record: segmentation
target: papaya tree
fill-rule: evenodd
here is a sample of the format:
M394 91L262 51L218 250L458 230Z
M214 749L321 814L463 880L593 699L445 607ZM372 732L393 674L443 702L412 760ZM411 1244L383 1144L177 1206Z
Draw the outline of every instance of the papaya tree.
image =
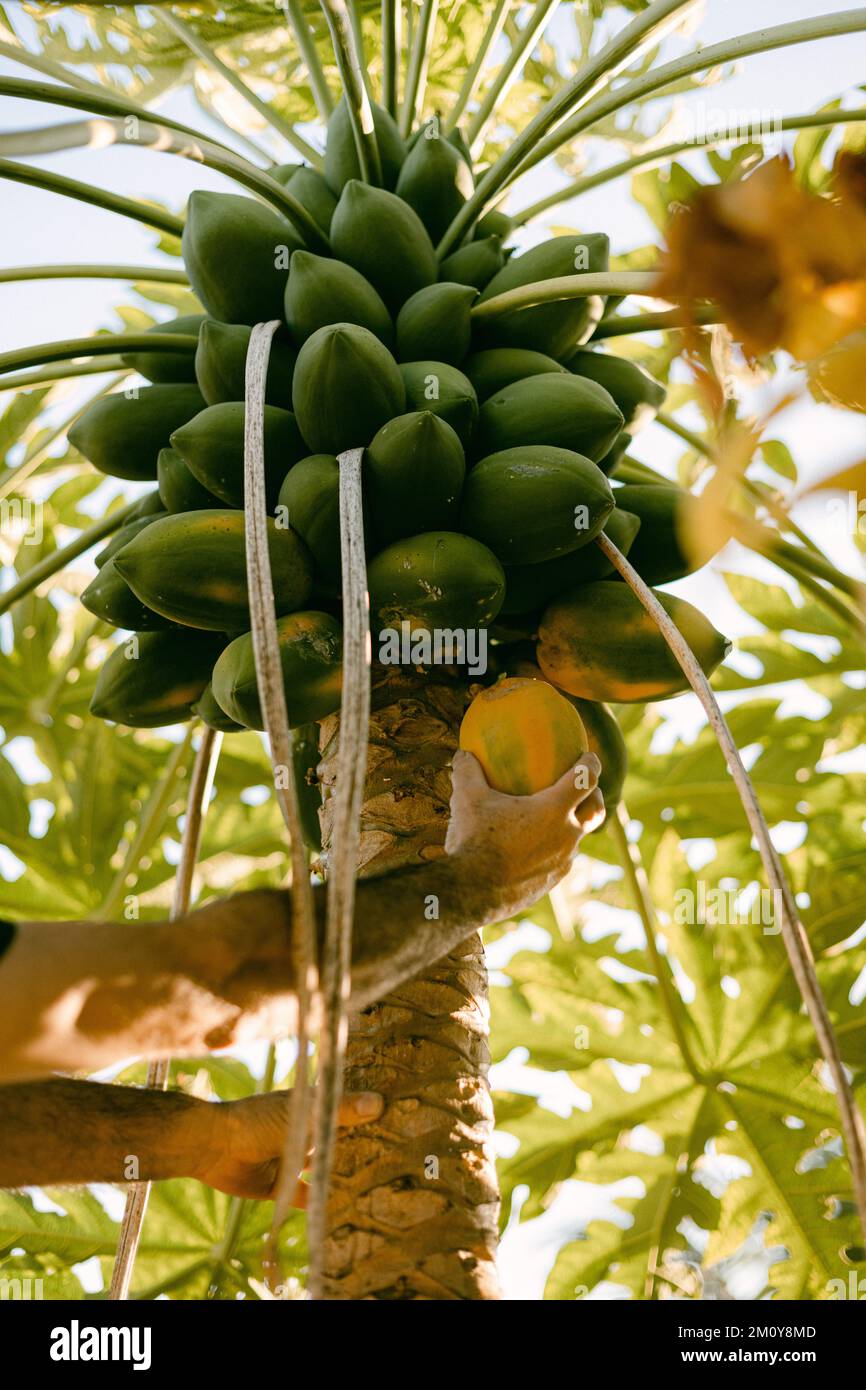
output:
M52 908L111 917L129 900L158 916L172 865L159 843L198 739L186 821L202 816L211 775L220 792L204 820L200 862L220 864L207 893L258 885L286 867L286 818L299 941L311 867L330 882L318 1052L317 1153L309 1227L314 1294L329 1299L496 1299L500 1200L525 1183L532 1217L573 1177L601 1184L638 1172L646 1190L627 1241L603 1223L558 1254L549 1291L561 1299L619 1278L637 1297L700 1289L694 1228L715 1233L710 1261L730 1256L768 1206L788 1260L775 1285L788 1297L820 1297L864 1245L866 1166L855 1086L864 1035L851 989L863 964L844 883L806 926L826 864L863 855L854 821L831 833L844 791L817 781L810 849L785 872L767 827L807 802L768 751L749 777L739 753L769 716L765 700L744 703L726 724L706 678L725 690L813 678L833 708L825 746L855 747L863 717L841 678L862 663L862 590L791 519L793 461L738 404L729 384L734 340L771 372L777 349L809 362L814 390L849 408L866 305L858 253L819 267L810 246L855 243L863 212L856 139L835 171L821 163L832 130L856 131L865 113L837 104L780 121L797 135L793 164L764 162L764 129L717 128L670 143L642 131L642 106L742 57L864 30L862 8L737 35L710 47L667 47L695 10L690 0L583 5L289 0L276 19L272 7L30 5L27 45L7 16L0 54L37 75L0 78L0 95L64 109L56 123L0 136L0 176L90 203L157 231L158 263L13 268L1 279L113 277L175 315L165 322L125 308L123 330L25 347L0 355L0 389L19 391L2 424L18 451L0 479L0 496L25 499L67 464L74 470L43 502L50 522L80 534L20 550L0 610L13 615L6 738L35 737L61 804L80 812L85 777L111 777L139 823L117 838L100 810L83 881ZM341 995L354 880L434 862L443 854L456 747L475 753L492 785L520 796L552 784L587 747L599 755L608 826L587 844L587 859L618 873L597 895L638 912L644 939L623 958L642 978L611 976L600 943L576 939L559 898L538 908L556 946L518 959L493 1015L496 1058L524 1046L536 1067L584 1074L592 1107L563 1122L516 1093L502 1098L497 1119L520 1146L497 1169L492 1142L488 977L479 933L343 1027ZM300 1218L278 1216L263 1260L269 1218L241 1203L208 1214L221 1233L192 1268L156 1255L170 1213L138 1186L129 1196L112 1291L197 1297L259 1294L305 1269ZM797 608L781 589L739 585L741 606L768 629L763 679L724 664L732 646L697 607L662 587L698 571L732 538L773 563L807 603ZM76 181L24 158L113 141L184 159L230 179L232 192L193 186L183 213ZM766 882L778 905L772 932L745 940L728 922L677 922L670 903L695 885L682 840L716 838L720 877ZM527 235L552 208L626 175L669 243L611 257L608 228ZM23 1200L6 1208L7 1246L62 1283L85 1248L111 1270L117 1225L84 1204L50 1237L27 1240ZM44 586L100 546L45 689L23 679L38 649L53 650L61 622ZM695 689L709 721L690 757L653 752L657 702ZM385 1095L383 1122L331 1142L341 1085ZM635 436L654 419L688 447L676 483L636 457ZM56 434L39 422L56 383L113 374ZM709 1149L751 1164L748 1192L717 1197L699 1177ZM755 330L755 284L739 284L720 253L750 236L764 277ZM167 86L189 82L205 112L204 131L164 115L158 103ZM609 1061L643 1066L649 1035L659 1048L635 1105L613 1091ZM787 629L833 637L833 669L783 642ZM102 479L120 480L103 518L84 526L78 503ZM815 230L793 272L779 250L779 225ZM44 912L51 877L36 868L14 912ZM217 1095L251 1080L214 1061L201 1067ZM294 1096L303 1119L310 1039L302 1019ZM531 205L520 182L551 157L559 166ZM676 159L706 149L711 190ZM435 894L406 928L436 931ZM184 1066L157 1065L147 1083L184 1082ZM724 983L741 971L750 988L737 1012ZM826 1177L794 1182L807 1147ZM178 879L190 886L194 837L185 836ZM71 755L60 728L83 730L89 751ZM767 1056L769 1076L750 1092L745 1069ZM629 1142L643 1124L662 1148L642 1153ZM782 723L781 745L792 757L805 732ZM749 1053L766 1017L773 1047ZM703 433L677 418L683 405L699 413ZM598 163L611 140L627 157ZM289 1147L284 1181L303 1164Z

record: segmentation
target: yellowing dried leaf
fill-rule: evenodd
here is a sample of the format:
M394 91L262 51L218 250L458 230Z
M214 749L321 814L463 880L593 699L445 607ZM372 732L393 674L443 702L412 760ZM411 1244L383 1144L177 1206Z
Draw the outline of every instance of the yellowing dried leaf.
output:
M866 323L866 179L863 156L847 154L836 169L835 198L818 197L800 188L786 158L770 160L744 179L702 189L688 206L676 213L670 225L667 254L658 287L659 294L692 312L697 303L710 300L718 304L731 331L751 357L782 347L802 362L814 358Z
M861 412L866 412L866 329L862 329L843 339L827 352L814 359L808 366L808 377L811 393L816 401Z

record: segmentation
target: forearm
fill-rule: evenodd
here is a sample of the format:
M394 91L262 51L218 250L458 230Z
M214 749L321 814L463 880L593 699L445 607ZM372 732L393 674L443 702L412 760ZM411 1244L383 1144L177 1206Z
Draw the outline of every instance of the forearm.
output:
M81 1081L51 1080L0 1087L0 1188L161 1179L194 1175L194 1156L208 1147L210 1105L179 1093L147 1092L139 1089Z
M130 1056L157 1058L176 1054L193 1055L216 1048L236 1034L245 1010L252 1010L266 1037L290 1033L294 1018L289 951L283 949L257 995L254 981L244 987L244 961L255 955L259 940L288 942L288 902L281 893L252 893L231 898L180 923L117 924L94 922L24 923L0 963L0 1083L40 1078L58 1071L94 1071Z
M136 925L80 922L21 924L13 944L0 963L0 1083L42 1077L57 1071L93 1071L129 1056L192 1055L261 1038L290 1035L297 1020L291 957L291 896L285 891L261 891L216 901L181 922ZM472 875L449 857L386 877L358 883L351 1008L362 1008L448 952L471 931L506 914L508 901L475 864ZM324 918L324 889L314 892L320 929Z

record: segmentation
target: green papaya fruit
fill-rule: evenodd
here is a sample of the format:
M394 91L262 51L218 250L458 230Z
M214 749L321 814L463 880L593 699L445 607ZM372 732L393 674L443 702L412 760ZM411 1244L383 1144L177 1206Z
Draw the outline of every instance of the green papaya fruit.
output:
M239 631L250 625L245 546L245 519L241 512L230 510L204 510L161 517L114 555L114 565L136 595L149 607L178 624L222 632ZM285 614L303 606L312 589L312 560L301 538L289 528L280 528L268 520L268 546L278 613Z
M454 366L440 361L420 360L401 364L399 370L405 387L406 399L405 408L412 411L429 411L443 419L455 430L465 449L474 432L478 417L478 405L474 390L468 378Z
M97 568L101 568L112 556L119 549L129 541L143 529L154 521L162 512L139 517L130 521L118 530L111 538L107 545L95 555L94 562Z
M567 374L567 368L544 354L525 349L493 348L471 354L462 364L462 370L470 378L480 404L505 388L519 381L535 376L553 373Z
M196 383L195 360L195 350L188 353L174 353L162 351L148 352L142 351L120 354L123 364L153 383ZM178 317L165 323L156 324L146 332L176 334L197 337L202 323L206 321L206 314L196 314Z
M113 558L109 558L98 570L96 575L81 595L81 603L90 613L116 627L139 632L165 629L173 625L169 621L146 606L132 591L118 572Z
M471 285L482 291L505 265L505 256L502 249L502 238L496 234L480 240L470 242L443 259L439 267L439 278L444 281Z
M277 514L302 537L314 560L316 581L331 593L339 593L341 581L341 551L339 505L339 465L334 455L318 454L303 459L293 466L287 474L279 492Z
M323 175L309 166L301 165L294 171L285 184L288 190L311 215L326 236L329 232L331 221L337 202L337 198Z
M225 642L225 638L208 632L172 631L133 634L114 649L100 671L89 710L97 717L132 727L151 728L169 725L187 720L210 679L212 666Z
M512 218L498 209L491 209L479 219L474 232L474 240L480 240L493 235L499 235L504 242L513 230L514 222Z
M456 433L446 421L428 410L401 415L387 422L377 433L366 452L363 461L364 489L377 540L383 544L426 530L446 530L456 524L465 470L464 450Z
M307 848L318 853L322 848L322 834L319 814L322 804L322 791L317 772L319 757L318 745L319 739L319 725L312 722L301 726L291 732L292 760L302 835Z
M459 126L455 126L449 133L447 137L448 141L452 144L467 164L471 168L473 164L471 150L463 132Z
M426 123L404 162L396 186L396 193L415 210L434 244L438 243L453 219L473 192L474 181L471 167L452 143L440 135L438 119Z
M360 178L361 172L352 128L345 97L341 97L328 122L325 152L324 176L329 186L338 197L347 183ZM406 146L395 121L388 111L377 103L372 103L373 122L382 168L384 184L387 189L394 190L406 153Z
M535 564L586 546L598 534L615 505L608 481L592 461L578 453L555 447L536 446L507 449L485 457L469 472L464 486L460 517L461 530L487 545L504 564Z
M267 174L272 178L285 187L296 172L305 167L301 162L291 162L288 163L273 165L267 169Z
M630 435L623 430L617 437L608 451L598 461L599 468L608 476L612 476L621 460L630 446L632 441Z
M447 282L442 282L425 287L412 295L400 309L396 324L397 356L399 360L409 362L419 360L432 353L437 360L454 365L459 364L468 352L472 330L470 309L479 292L473 287Z
M538 662L546 678L570 694L594 701L633 703L665 699L689 689L688 681L658 628L628 585L610 580L603 580L577 587L552 603L546 610L539 625ZM732 648L730 643L693 605L660 590L654 594L688 643L707 676L711 674Z
M346 262L366 277L381 296L390 311L395 314L407 299L418 290L437 281L439 267L433 245L420 219L410 206L394 194L351 179L343 189L331 226L331 245L335 256Z
M208 727L219 732L245 732L245 727L232 719L221 709L213 693L212 684L208 683L200 697L193 706L193 713Z
M245 397L246 358L252 329L248 325L224 323L207 318L201 327L195 361L196 378L206 404L213 405L228 401L243 401ZM267 374L265 399L268 405L287 407L291 404L292 381L297 352L279 332L272 340Z
M101 472L117 477L134 480L156 479L159 450L169 442L171 434L203 408L204 402L197 386L161 384L134 389L134 395L122 391L97 399L85 409L68 432L68 441Z
M567 554L539 563L506 566L506 593L502 611L503 615L539 613L558 595L580 584L603 578L614 572L614 567L597 544L589 544ZM623 554L628 554L640 529L640 519L616 505L601 528Z
M666 584L696 571L709 557L699 558L697 552L691 552L687 543L688 529L688 511L692 501L690 494L680 487L655 484L625 484L617 487L615 493L617 504L639 516L642 522L640 534L629 556L630 561L646 583L651 585Z
M299 611L280 618L276 625L290 729L324 718L340 706L342 675L342 630L338 621L326 612ZM251 632L246 632L228 644L214 666L212 680L214 696L225 714L246 728L263 730L264 723L260 704Z
M283 298L290 254L304 245L290 224L276 212L253 198L195 189L190 198L182 239L182 255L191 286L210 316L223 322L250 324L282 318Z
M595 461L603 457L621 432L623 417L611 396L597 383L564 373L545 373L514 383L490 397L481 407L473 447L477 453L487 454L526 445L545 444L579 453Z
M361 273L342 261L321 257L299 250L293 255L285 295L285 318L294 341L299 347L318 329L339 322L356 324L372 332L390 351L394 344L394 327L389 313L381 297Z
M206 408L171 436L171 445L197 481L223 503L236 508L243 508L245 504L244 477L244 451L245 407L243 402L224 402ZM264 466L266 500L269 511L273 511L286 471L308 452L292 411L266 405L263 412Z
M590 751L595 753L601 764L599 784L607 814L611 816L619 803L628 769L628 752L626 742L616 717L607 704L569 696L583 723Z
M380 628L400 632L402 622L409 622L412 631L467 631L486 626L497 616L504 596L505 579L501 564L487 547L466 535L441 531L425 533L397 541L377 554L369 566L368 577L371 611ZM380 659L385 659L380 645Z
M579 377L591 379L604 388L613 398L623 415L623 427L632 436L651 421L663 404L668 389L637 363L610 353L580 349L566 364L569 370Z
M152 519L158 515L164 514L165 510L157 488L144 494L129 515L129 522L147 517Z
M592 331L601 317L603 302L597 295L580 299L563 300L510 312L485 322L478 332L478 347L505 346L527 348L542 352L558 360L569 358ZM510 290L544 280L583 273L596 273L608 270L609 240L604 234L555 236L509 260L482 291L481 303Z
M168 447L161 450L158 457L157 473L159 484L159 494L167 513L175 513L222 507L226 504L202 485L191 472L184 460L174 448Z
M309 451L338 455L349 448L366 446L380 427L389 419L405 410L406 392L400 370L388 350L369 330L356 325L339 322L316 330L301 348L295 370L292 401L296 419Z

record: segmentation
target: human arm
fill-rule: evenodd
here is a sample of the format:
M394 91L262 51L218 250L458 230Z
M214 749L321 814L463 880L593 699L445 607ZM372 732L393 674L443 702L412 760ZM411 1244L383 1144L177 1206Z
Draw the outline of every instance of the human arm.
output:
M0 1083L41 1077L59 1070L96 1070L130 1056L189 1055L293 1032L296 1006L291 960L291 899L286 891L259 891L216 901L178 923L121 924L82 922L21 924L0 965ZM603 811L596 785L600 765L591 753L581 759L583 778L569 772L553 787L530 797L511 797L490 789L471 754L455 755L450 820L444 855L425 864L358 883L352 965L352 1009L362 1008L446 954L472 931L531 905L567 872L584 831L600 822ZM323 928L325 892L321 887L314 892L319 926Z
M232 1102L211 1103L180 1092L164 1092L86 1081L57 1079L0 1087L0 1188L142 1181L192 1177L233 1196L263 1199L273 1196L289 1113L289 1092L281 1091ZM382 1098L374 1093L362 1092L343 1096L338 1123L344 1127L365 1123L381 1114Z

